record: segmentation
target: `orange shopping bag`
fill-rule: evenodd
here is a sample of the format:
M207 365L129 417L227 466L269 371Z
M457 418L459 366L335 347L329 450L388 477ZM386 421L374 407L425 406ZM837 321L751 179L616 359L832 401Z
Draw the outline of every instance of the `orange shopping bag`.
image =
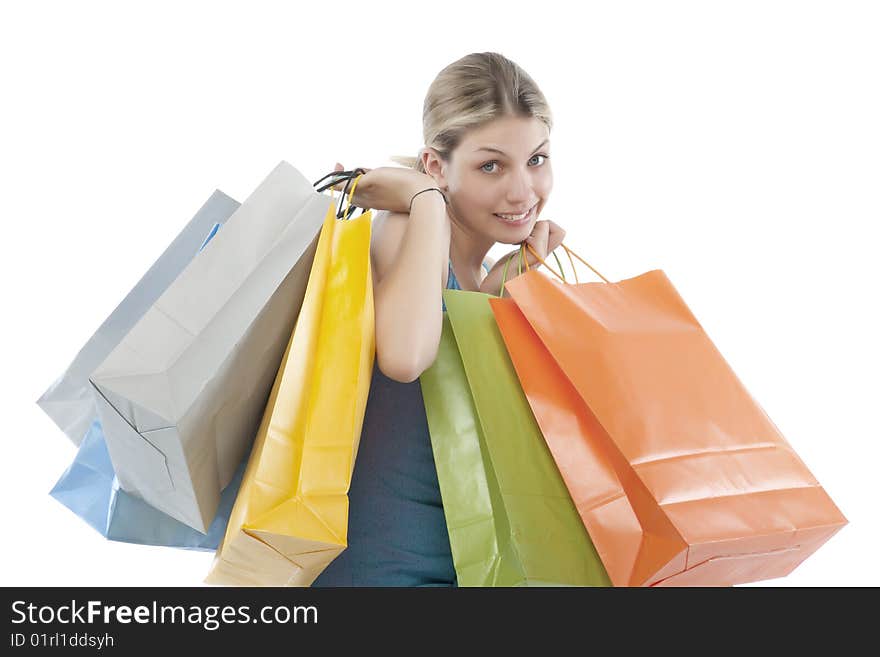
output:
M785 576L848 522L726 362L664 273L658 269L615 283L601 283L567 284L532 269L505 284L512 299L493 298L490 303L520 382L559 470L612 582L618 586L667 585L729 585Z

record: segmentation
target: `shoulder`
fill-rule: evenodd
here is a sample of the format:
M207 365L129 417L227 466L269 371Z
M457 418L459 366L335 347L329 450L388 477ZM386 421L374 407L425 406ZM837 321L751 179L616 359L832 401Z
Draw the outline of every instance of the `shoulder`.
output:
M382 279L395 259L400 249L406 229L408 214L391 212L386 210L380 210L374 214L371 225L371 234L370 255L373 266L375 283Z
M374 286L378 284L386 275L400 254L410 214L380 210L373 215L371 227L371 234L370 257L373 268ZM444 287L446 282L444 273Z

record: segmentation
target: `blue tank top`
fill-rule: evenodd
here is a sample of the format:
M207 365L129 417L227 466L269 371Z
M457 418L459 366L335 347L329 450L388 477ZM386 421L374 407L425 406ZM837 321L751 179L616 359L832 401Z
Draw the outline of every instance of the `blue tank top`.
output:
M313 586L456 586L457 582L419 381L400 383L385 376L374 363L361 437L349 492L348 546L314 581ZM450 264L447 289L461 289Z

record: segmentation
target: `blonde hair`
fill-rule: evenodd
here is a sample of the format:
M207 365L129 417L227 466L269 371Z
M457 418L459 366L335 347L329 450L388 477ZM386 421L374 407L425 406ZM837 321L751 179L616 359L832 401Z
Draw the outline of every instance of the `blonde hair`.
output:
M481 126L495 119L508 116L533 117L543 121L552 131L552 115L545 97L531 77L515 63L502 55L494 52L470 53L445 67L432 82L425 97L423 108L423 134L425 145L436 150L443 160L449 161L452 152L458 145L467 131ZM392 161L425 173L421 156L423 149L417 157L391 156Z

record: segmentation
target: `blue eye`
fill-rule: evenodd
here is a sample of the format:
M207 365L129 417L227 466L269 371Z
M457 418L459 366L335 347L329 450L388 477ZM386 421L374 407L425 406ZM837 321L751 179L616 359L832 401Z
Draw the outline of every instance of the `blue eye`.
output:
M499 161L491 161L484 164L479 168L486 173L493 173L495 169L491 170L487 170L486 167L497 165ZM544 158L544 162L549 156L542 154L537 154L531 157L529 161L530 163L536 158ZM543 164L543 160L540 164L535 164L538 165Z

